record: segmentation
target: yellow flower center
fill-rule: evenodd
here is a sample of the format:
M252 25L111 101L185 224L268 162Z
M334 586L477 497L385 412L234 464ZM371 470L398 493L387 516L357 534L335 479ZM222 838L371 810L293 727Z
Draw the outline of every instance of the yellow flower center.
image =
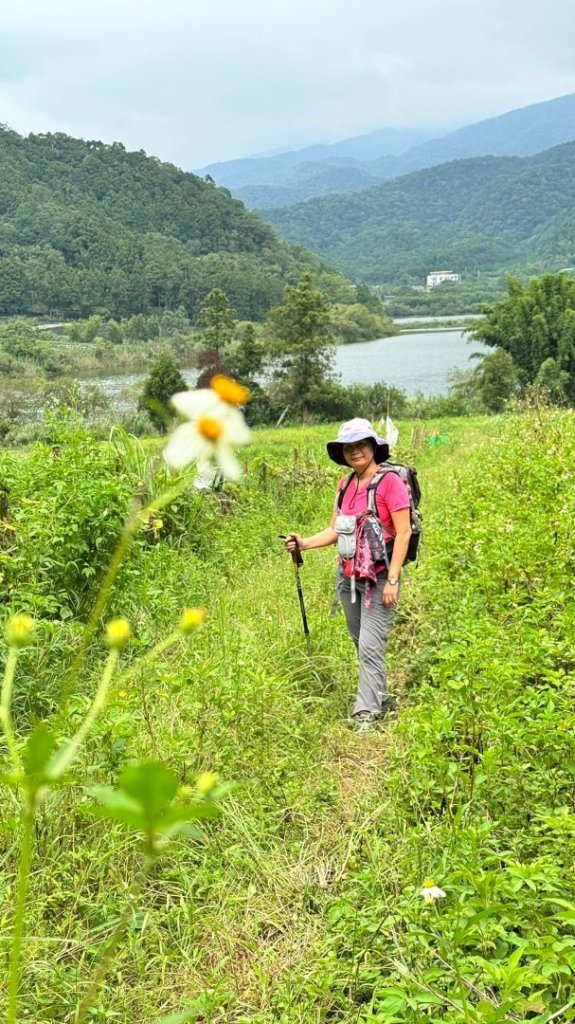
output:
M231 378L222 374L217 374L210 380L210 386L223 401L232 405L244 405L250 398L250 393L248 389L239 384Z
M212 443L218 442L224 431L224 427L221 421L212 416L204 415L197 419L197 428L200 434Z
M436 884L434 880L429 878L424 881L422 889L428 889L435 888Z

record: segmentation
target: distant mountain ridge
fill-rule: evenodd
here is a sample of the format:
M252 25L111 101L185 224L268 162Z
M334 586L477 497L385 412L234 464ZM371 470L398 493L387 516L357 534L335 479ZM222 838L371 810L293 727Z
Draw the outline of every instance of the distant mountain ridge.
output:
M514 110L458 129L438 138L408 142L409 134L387 129L326 146L314 146L273 156L231 161L208 166L197 173L208 174L253 209L287 206L320 195L362 191L383 181L456 159L467 159L478 156L529 156L575 139L575 93Z
M287 175L292 168L302 164L329 162L333 160L342 160L349 164L376 159L384 154L397 155L431 138L431 134L414 129L404 129L384 128L368 134L344 139L335 143L315 144L270 155L254 156L210 164L196 171L200 175L210 174L219 184L232 188L263 182L269 182L271 174Z
M286 240L309 248L352 277L370 283L423 279L430 270L444 267L467 274L521 267L559 269L575 263L575 141L527 157L507 156L499 157L485 156L456 160L394 179L363 192L312 199L290 208L268 211L269 220Z

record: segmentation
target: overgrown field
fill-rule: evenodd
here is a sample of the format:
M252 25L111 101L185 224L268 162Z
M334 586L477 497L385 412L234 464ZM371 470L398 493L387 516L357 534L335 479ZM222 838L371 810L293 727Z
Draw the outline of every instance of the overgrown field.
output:
M220 819L204 826L201 839L182 839L150 874L89 1020L145 1024L189 1006L191 1019L212 1024L375 1024L575 1020L575 681L573 576L575 568L575 439L572 414L543 411L503 418L401 426L402 455L417 462L424 494L425 542L420 564L403 587L401 613L389 649L391 687L399 697L400 715L376 734L357 736L344 723L355 685L354 655L341 614L329 619L335 561L331 550L304 555L303 583L313 642L311 658L303 644L293 569L277 538L278 533L316 531L329 520L337 471L323 456L330 427L260 432L248 452L246 479L218 494L188 493L139 536L125 562L107 613L127 616L136 636L125 657L132 658L170 631L184 605L206 605L207 625L112 696L82 755L78 781L52 792L38 819L27 925L20 1020L71 1024L102 945L128 903L139 855L126 830L87 815L88 787L114 781L126 763L143 756L162 759L189 786L203 770L234 784ZM94 690L101 653L96 642L81 683L61 704L65 676L130 499L145 475L151 453L118 433L108 446L96 443L73 422L54 423L54 446L0 454L0 588L6 612L25 610L39 619L36 643L22 655L15 687L15 724L22 737L39 718L52 718L70 733ZM7 954L13 919L19 837L13 792L4 787L0 815L1 955ZM447 893L427 905L419 892L429 877Z

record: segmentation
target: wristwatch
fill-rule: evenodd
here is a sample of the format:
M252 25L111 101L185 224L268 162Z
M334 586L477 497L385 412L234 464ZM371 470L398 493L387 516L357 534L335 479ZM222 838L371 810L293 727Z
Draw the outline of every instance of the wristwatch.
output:
M398 577L393 578L389 577L387 579L387 583L393 586L397 585L399 581Z

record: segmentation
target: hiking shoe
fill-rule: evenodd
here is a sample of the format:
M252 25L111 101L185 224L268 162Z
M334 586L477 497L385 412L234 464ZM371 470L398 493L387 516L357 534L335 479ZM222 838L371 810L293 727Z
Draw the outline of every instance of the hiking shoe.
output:
M382 706L381 712L381 716L386 716L395 713L397 710L397 704L395 700L392 696L388 696L385 700Z
M376 727L378 719L378 715L368 711L362 711L353 716L353 724L356 731L362 733L374 731Z

